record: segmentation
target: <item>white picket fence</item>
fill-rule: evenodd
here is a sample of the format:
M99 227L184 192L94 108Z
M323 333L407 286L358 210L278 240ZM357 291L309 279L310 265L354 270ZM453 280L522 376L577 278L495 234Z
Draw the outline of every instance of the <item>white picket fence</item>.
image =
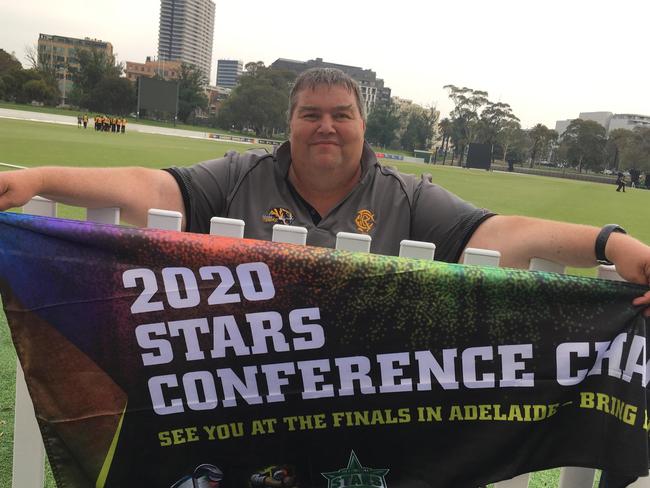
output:
M16 392L12 488L42 488L44 484L44 470L45 454L31 399L28 393L22 369L18 362L16 370ZM566 467L561 470L558 488L592 488L596 470L576 467ZM151 228L180 231L181 227L181 213L170 211L153 209L149 211L147 227ZM245 223L241 220L213 217L211 221L210 234L230 237L243 238ZM337 234L336 249L361 252L370 252L371 237L365 235L341 232ZM403 257L432 260L435 253L435 244L405 240L401 242L399 255ZM306 244L307 230L301 227L274 225L272 241L302 245ZM499 266L500 253L496 251L467 248L463 257L463 264L489 266ZM56 203L40 197L36 197L23 207L23 213L42 216L56 217ZM104 209L87 209L87 220L99 223L120 224L120 212L118 208L106 208ZM544 271L564 273L564 267L556 263L534 257L530 264L530 271ZM527 488L529 480L529 473L512 479L495 483L494 488ZM599 266L598 277L603 279L623 281L613 266ZM650 488L650 477L644 477L631 484L630 488Z

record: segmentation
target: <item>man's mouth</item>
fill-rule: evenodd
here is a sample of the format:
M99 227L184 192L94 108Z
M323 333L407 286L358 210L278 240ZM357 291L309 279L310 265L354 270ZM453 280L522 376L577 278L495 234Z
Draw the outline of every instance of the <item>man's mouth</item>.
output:
M312 145L333 145L337 146L340 144L336 141L332 140L320 140L318 141L314 141L309 144Z

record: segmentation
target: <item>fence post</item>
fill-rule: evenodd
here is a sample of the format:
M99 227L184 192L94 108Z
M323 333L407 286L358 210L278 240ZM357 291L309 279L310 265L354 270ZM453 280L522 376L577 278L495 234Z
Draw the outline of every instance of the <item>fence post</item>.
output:
M56 202L39 196L35 196L22 207L22 212L25 214L48 217L57 217L56 208Z
M529 480L530 474L524 474L515 477L511 479L498 482L493 484L494 488L527 488Z
M472 248L466 248L463 254L463 264L470 265L491 266L495 267L499 265L501 254L497 251L488 250Z
M626 281L617 273L615 266L600 265L598 268L598 278L614 281Z
M370 236L364 234L360 234L344 232L338 232L336 238L336 245L334 249L357 252L363 252L367 253L370 252L371 238Z
M565 274L565 266L561 264L551 261L546 260L541 258L532 258L530 262L529 271L538 271L551 272L561 274Z
M308 232L307 229L303 227L275 224L273 227L272 241L279 243L287 243L305 246Z
M210 235L214 235L226 237L239 238L243 238L244 234L245 224L244 220L219 217L212 217L210 223Z
M182 223L182 213L175 211L164 210L158 209L149 209L148 214L147 227L152 229L169 230L181 231Z
M27 388L23 370L18 359L16 365L16 380L13 457L12 476L12 487L17 488L42 488L44 484L44 474L45 452L32 401ZM36 196L22 208L24 213L49 217L56 217L56 203L50 200Z
M109 207L105 208L86 208L86 221L98 223L107 224L120 225L120 208L116 207Z
M432 243L419 241L405 240L401 240L400 245L399 256L417 259L432 260L434 259L436 246Z

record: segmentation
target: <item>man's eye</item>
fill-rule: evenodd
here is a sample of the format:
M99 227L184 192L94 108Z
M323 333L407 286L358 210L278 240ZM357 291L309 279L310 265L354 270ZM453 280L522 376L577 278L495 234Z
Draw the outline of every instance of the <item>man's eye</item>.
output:
M301 116L305 119L310 120L316 120L318 116L316 113L305 113Z
M339 119L349 119L351 118L350 114L346 113L336 113L334 116L334 118Z

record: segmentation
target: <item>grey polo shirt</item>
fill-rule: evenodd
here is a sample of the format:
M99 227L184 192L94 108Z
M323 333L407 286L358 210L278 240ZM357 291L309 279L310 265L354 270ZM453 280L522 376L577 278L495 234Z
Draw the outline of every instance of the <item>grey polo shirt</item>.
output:
M381 166L369 146L364 144L361 163L362 175L359 184L326 215L314 224L313 210L294 190L288 180L288 171L291 163L290 146L286 141L271 155L229 152L224 158L202 162L189 167L176 167L168 169L178 183L184 200L187 230L191 232L208 233L211 217L216 216L241 219L245 221L245 238L271 240L273 224L280 223L305 227L308 231L307 245L334 248L337 233L341 231L371 235L371 253L397 255L401 240L406 239L436 243L436 261L457 262L471 235L481 222L493 214L484 209L479 209L426 179L400 173L392 168Z

